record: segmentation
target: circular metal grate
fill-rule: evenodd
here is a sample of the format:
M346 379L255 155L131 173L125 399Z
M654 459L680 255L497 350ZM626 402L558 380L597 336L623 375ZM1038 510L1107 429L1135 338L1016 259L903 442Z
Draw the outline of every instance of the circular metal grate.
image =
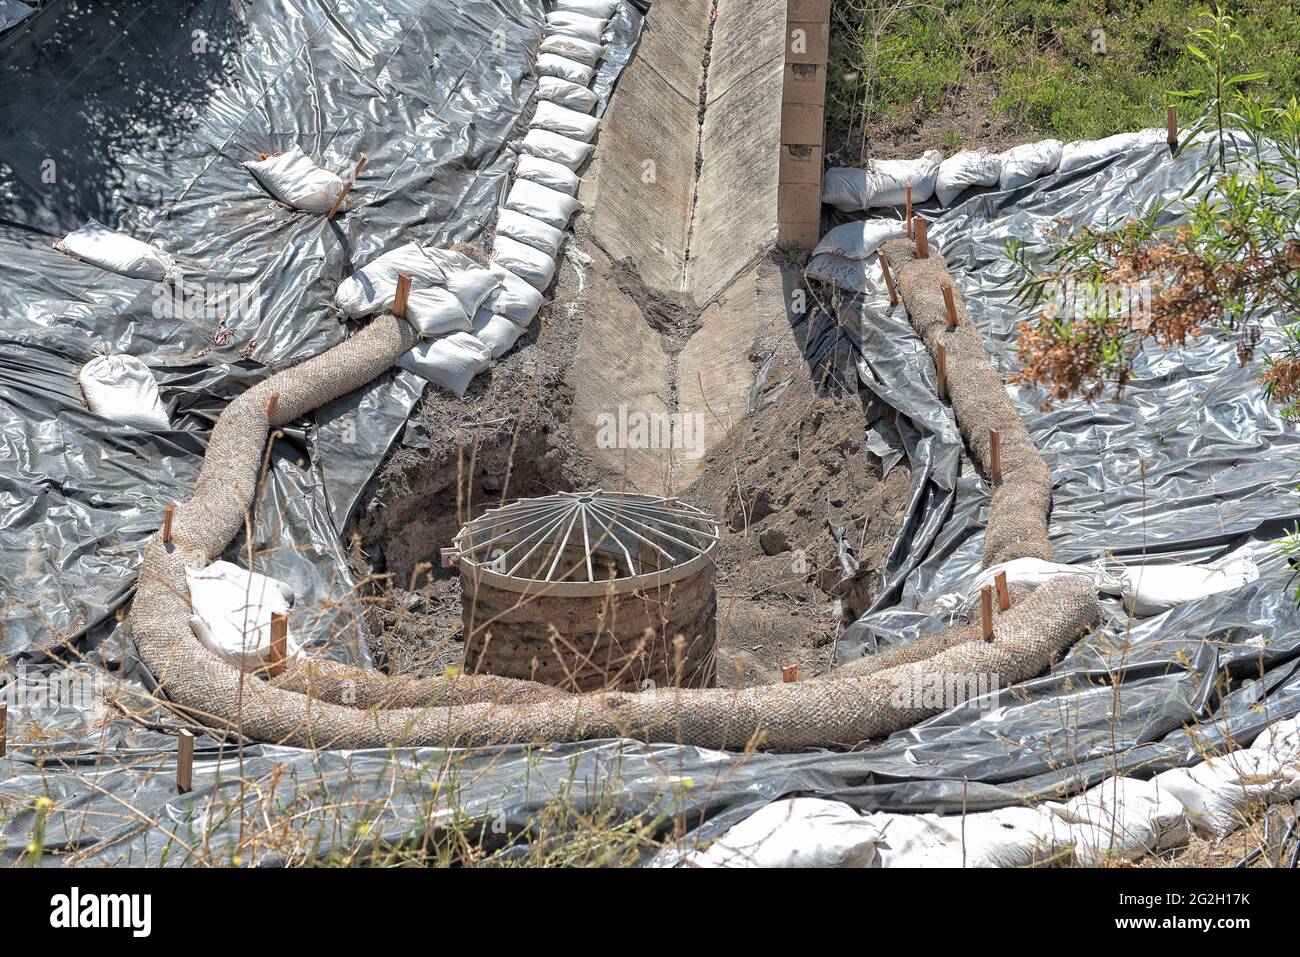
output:
M515 591L576 595L593 595L667 584L688 576L714 559L721 529L710 514L672 498L600 491L579 493L565 492L534 499L520 500L484 513L461 529L452 550L463 574L472 580Z

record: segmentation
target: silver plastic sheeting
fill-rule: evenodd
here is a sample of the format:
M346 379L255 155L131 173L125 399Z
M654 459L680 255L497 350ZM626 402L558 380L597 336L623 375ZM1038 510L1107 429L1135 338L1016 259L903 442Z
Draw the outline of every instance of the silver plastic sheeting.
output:
M1040 397L1023 389L1014 395L1058 482L1052 528L1059 560L1084 563L1109 551L1122 558L1200 561L1257 541L1264 575L1246 588L1193 601L1155 618L1131 621L1110 601L1106 624L1047 675L951 710L861 751L739 756L668 744L604 741L544 747L509 746L471 751L315 752L199 739L193 793L176 794L173 733L119 721L91 729L92 714L55 710L0 763L0 863L16 860L42 820L47 861L135 865L247 860L248 824L293 812L299 836L320 856L363 846L420 842L452 816L482 822L485 850L508 858L526 852L541 810L561 801L575 813L685 824L688 837L662 863L781 796L819 794L862 810L951 812L994 808L1079 792L1110 774L1148 777L1160 770L1195 763L1206 750L1248 743L1272 719L1300 712L1300 615L1285 588L1289 569L1266 547L1300 515L1292 485L1297 441L1253 381L1258 369L1237 367L1233 345L1207 340L1179 353L1145 355L1123 402L1073 403L1040 413ZM947 622L930 604L968 579L977 568L987 491L965 458L950 412L933 394L933 367L902 314L860 299L839 320L813 312L793 328L819 376L873 392L898 412L876 442L895 443L911 464L912 494L880 602L840 641L843 658L901 642ZM1006 285L1006 238L1038 239L1057 215L1093 222L1125 216L1192 181L1203 157L1152 148L1018 188L975 195L934 222L930 237L945 254L1001 371L1015 368L1008 348L1020 317ZM0 377L35 409L61 395L67 411L75 405L64 382L73 351L15 343L0 366ZM210 421L222 403L215 395L258 372L234 362L229 373L200 365L171 379L213 388L214 398L178 401L171 411ZM133 471L159 504L193 477L158 454ZM364 389L329 414L383 415L385 400ZM58 266L77 303L100 302L90 283L67 263ZM157 439L200 453L203 431L197 428ZM780 382L752 397L753 415L780 401ZM317 426L311 454L325 459L331 426ZM310 430L290 438L285 458L308 451ZM156 527L156 511L137 517L140 538ZM51 388L23 386L38 372ZM283 347L314 341L299 331ZM338 526L319 512L321 534ZM112 301L119 309L133 295L126 289ZM283 862L269 849L255 863Z

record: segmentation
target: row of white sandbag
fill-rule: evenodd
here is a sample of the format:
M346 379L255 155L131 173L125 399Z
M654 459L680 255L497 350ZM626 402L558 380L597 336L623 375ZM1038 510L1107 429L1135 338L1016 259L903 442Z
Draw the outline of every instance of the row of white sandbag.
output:
M1014 189L1053 172L1066 173L1129 150L1164 142L1166 134L1162 129L1148 129L1133 133L1118 134L1098 140L1063 142L1054 138L1017 146L995 155L983 150L962 150L946 160L938 150L929 150L916 160L870 160L866 168L836 167L827 171L823 181L822 202L847 212L904 205L909 182L914 206L935 197L942 206L948 206L965 190L974 186Z
M771 803L730 829L707 848L689 853L681 864L703 867L1006 867L1072 864L1087 866L1139 857L1184 846L1192 830L1219 839L1243 825L1265 805L1288 802L1300 797L1300 717L1276 721L1250 746L1190 767L1168 770L1146 781L1116 776L1067 801L959 815L877 813L861 814L843 802L797 797Z
M532 322L544 301L543 294L554 278L561 246L570 221L580 207L576 194L581 181L576 171L589 158L599 119L591 115L598 97L587 87L604 52L603 37L607 20L617 7L617 0L574 0L561 4L546 17L547 29L538 60L538 103L521 144L512 185L497 215L489 273L497 283L468 313L468 322L437 326L421 324L413 292L407 314L430 341L421 343L399 361L399 365L462 397L474 377L489 368L492 360L505 354ZM377 276L363 275L362 286L345 289L351 308L373 311L391 306L398 270L381 270ZM379 295L358 297L367 282ZM361 273L374 272L369 265Z

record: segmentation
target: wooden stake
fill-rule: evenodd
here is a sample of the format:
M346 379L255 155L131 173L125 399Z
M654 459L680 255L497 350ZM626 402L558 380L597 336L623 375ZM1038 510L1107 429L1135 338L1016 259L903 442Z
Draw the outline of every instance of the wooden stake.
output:
M269 420L273 419L276 413L280 396L278 392L273 392L268 401L266 409L268 418Z
M942 287L942 291L946 309L948 322L949 326L955 328L958 323L952 284L950 283L944 283Z
M398 317L404 317L406 312L412 283L410 276L403 274L399 274L397 281L394 302L392 308L392 314Z
M927 259L929 254L928 244L925 221L918 217L915 221L914 226L916 245L916 257L919 259Z
M937 388L940 399L946 399L947 359L947 352L945 343L939 343L937 349L936 365L937 371Z
M164 521L162 531L162 539L164 544L170 544L172 540L172 529L175 507L175 503L169 503L166 507Z
M891 306L898 304L898 295L894 285L891 271L883 254L878 254L885 282L890 298Z
M287 615L279 612L273 612L271 618L271 629L270 656L267 669L268 677L276 677L284 673L286 665L287 653Z
M338 196L328 211L327 220L332 220L338 211L356 180L359 174L365 167L368 161L368 154L363 152L351 175Z
M993 484L1000 483L1001 477L1000 434L998 430L990 428L989 432L990 448L990 473Z
M193 789L193 771L194 737L190 731L182 730L179 735L176 771L177 788L179 793L187 793Z
M992 586L984 585L981 590L981 612L982 636L985 641L991 641L993 637L992 610Z
M784 683L792 683L797 682L797 675L798 667L797 664L794 665L783 666L782 679Z
M5 758L7 751L7 705L0 703L0 758Z
M912 191L911 182L908 180L905 185L906 195L906 227L907 235L910 239L913 235Z
M1010 600L1006 572L1000 570L995 577L995 585L997 593L999 610L1004 612L1010 608Z
M1176 107L1172 105L1167 108L1167 144L1172 148L1176 147L1178 142L1177 114Z

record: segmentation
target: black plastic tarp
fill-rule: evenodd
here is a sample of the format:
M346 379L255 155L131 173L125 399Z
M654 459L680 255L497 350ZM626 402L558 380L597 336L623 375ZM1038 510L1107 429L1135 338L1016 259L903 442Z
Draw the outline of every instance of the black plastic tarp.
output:
M349 332L330 304L339 280L383 251L414 239L440 245L475 239L494 216L529 106L544 5L526 0L396 0L384 3L147 2L126 9L96 0L53 2L8 33L0 64L0 256L0 588L8 608L0 655L31 661L71 643L83 651L115 631L114 614L130 594L138 554L169 502L185 498L201 462L207 432L229 398L277 368L323 351ZM351 510L424 389L424 380L398 370L320 410L276 442L254 529L256 563L274 556L275 575L295 588L299 607L321 608L302 635L337 657L366 662L368 656L339 539ZM85 411L75 377L97 350L142 357L156 376L175 429L161 434L116 426ZM370 160L334 221L277 206L241 164L296 145L327 167L347 173L364 152ZM51 241L93 219L172 252L185 272L183 296L156 282L125 278L56 252ZM612 22L610 50L595 84L603 103L640 36L642 13L626 3Z
M193 793L176 794L173 734L118 720L102 729L84 712L49 712L0 765L0 860L13 861L33 839L79 863L182 864L195 860L279 864L275 841L254 838L291 814L299 837L319 856L376 843L418 840L452 817L484 822L488 846L525 841L541 810L560 800L577 812L680 822L689 833L683 846L714 836L772 799L797 793L834 797L864 809L949 812L990 808L1071 792L1116 772L1143 775L1190 762L1228 739L1247 744L1268 721L1300 711L1300 616L1286 588L1290 570L1269 546L1300 514L1293 486L1297 441L1230 344L1208 338L1182 351L1145 353L1122 401L1067 402L1046 413L1032 390L1012 392L1056 479L1052 532L1058 560L1085 563L1109 552L1126 560L1203 561L1254 541L1264 575L1254 584L1135 621L1107 599L1105 624L1046 675L999 693L999 700L956 708L859 752L733 755L665 744L607 741L544 747L324 752L200 740ZM155 527L162 502L184 492L221 399L263 373L254 363L196 361L201 333L173 326L164 336L141 314L140 291L51 254L46 234L3 240L18 267L0 285L5 307L4 396L6 449L0 574L21 566L50 569L63 544L119 536L118 587L66 595L94 610L110 607L124 596L132 549ZM267 220L284 240L263 246L250 228L234 246L272 270L299 263L303 284L271 295L252 357L264 362L313 352L341 333L331 317L303 321L339 274L313 259L345 239L359 260L406 234L471 237L474 217L426 224L442 196L485 213L505 165L498 152L527 95L523 52L496 61L474 42L492 22L533 37L535 6L411 4L404 16L351 6L331 16L313 6L291 24L245 11L229 19L229 31L265 35L240 74L244 45L231 42L236 75L262 77L264 56L323 98L379 96L357 114L395 124L326 137L339 161L370 147L373 172L337 232ZM829 361L898 412L876 440L895 444L911 463L913 491L882 599L840 642L844 658L948 624L933 602L968 581L977 567L987 490L964 457L950 411L934 396L932 367L902 314L878 300L857 300L835 317L813 312L794 329L815 363ZM1097 223L1122 217L1191 183L1204 156L1153 148L1008 192L987 192L936 218L932 229L1002 372L1015 368L1008 348L1021 314L1012 301L1004 243L1013 236L1040 243L1056 216ZM444 191L412 169L409 195L385 197L384 184L412 142L418 109L384 104L385 62L408 81L437 56L449 63L469 46L483 54L460 80L464 126L447 119L456 148L481 158ZM69 380L101 329L174 361L153 360L180 427L168 436L119 437L85 419ZM301 469L301 482L283 482L281 498L308 494L319 529L334 529L367 474L357 453L330 484L336 449L319 420L288 442L277 472ZM183 208L216 230L224 203L241 224L264 199L229 172ZM326 424L351 413L379 432L394 435L413 398L363 390L324 415ZM291 142L316 132L322 113L298 100L281 115L264 107L246 113ZM5 653L38 657L46 633L23 626L6 632ZM136 171L167 162L143 142L109 168ZM403 29L422 37L412 55L361 57L359 50L389 50ZM43 230L67 227L105 198L78 186L82 210L55 225L28 211ZM79 485L63 477L80 457L96 466ZM103 449L130 450L134 465L104 464ZM175 236L155 211L134 227ZM289 49L311 49L304 63L275 60ZM43 547L31 531L59 516ZM30 228L9 210L10 234ZM393 231L371 246L368 229ZM96 522L98 502L114 520ZM506 118L482 113L505 103ZM366 231L351 220L373 215Z

